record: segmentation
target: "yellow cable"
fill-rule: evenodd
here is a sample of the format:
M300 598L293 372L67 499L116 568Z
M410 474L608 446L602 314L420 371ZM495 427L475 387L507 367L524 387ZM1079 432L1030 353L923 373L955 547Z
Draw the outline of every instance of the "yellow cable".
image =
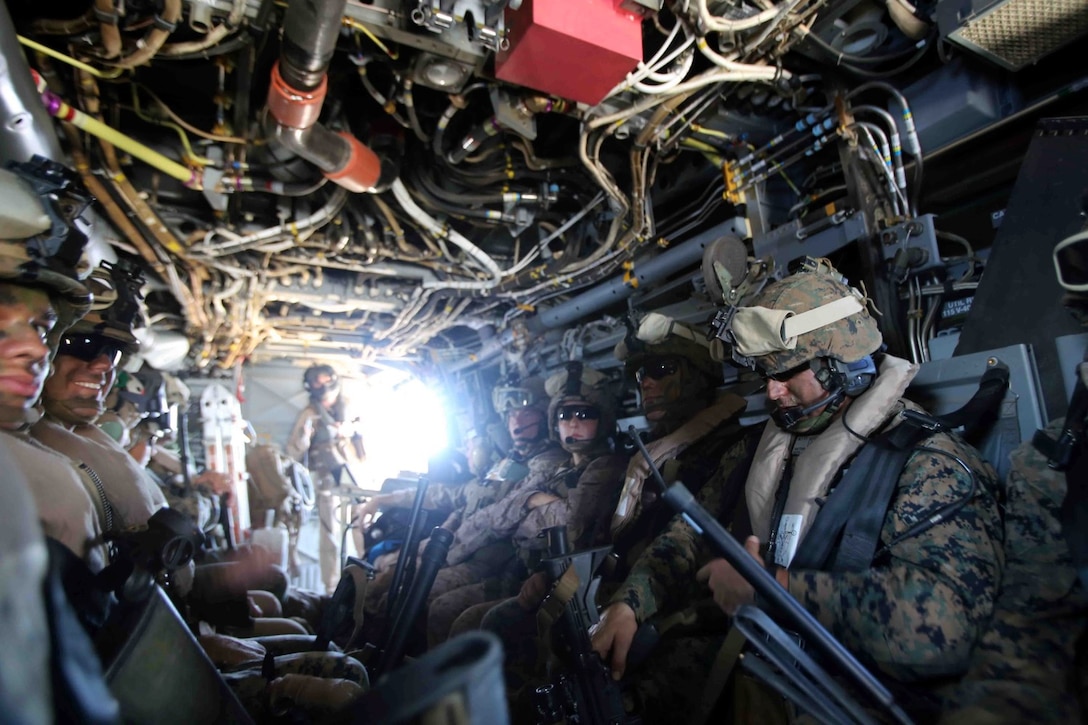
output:
M364 25L355 19L349 17L345 17L341 20L344 26L363 33L376 45L391 58L395 60L399 58L399 51L394 53Z
M111 79L119 77L125 70L118 67L108 72L103 72L92 66L23 36L17 35L18 41L23 45L31 49L53 58L61 61L97 77L105 79Z

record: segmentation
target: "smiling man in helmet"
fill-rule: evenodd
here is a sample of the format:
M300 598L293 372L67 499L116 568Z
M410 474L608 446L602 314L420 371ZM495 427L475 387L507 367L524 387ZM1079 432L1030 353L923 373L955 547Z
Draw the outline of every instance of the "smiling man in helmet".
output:
M0 171L0 316L0 457L3 461L0 564L0 709L10 721L29 722L67 721L112 722L118 718L118 706L104 686L97 657L67 602L58 573L49 574L50 559L80 558L93 572L101 569L108 560L93 502L94 483L73 461L42 446L27 435L27 426L38 417L33 407L44 385L58 336L90 307L91 293L81 280L82 256L87 239L73 222L91 199L65 168L37 157L33 161Z
M105 519L115 532L131 527L145 525L154 512L167 505L164 496L144 475L141 468L121 446L95 424L104 411L106 397L112 388L122 356L137 351L139 343L132 333L132 326L139 312L137 297L142 277L133 265L124 260L114 265L106 263L91 278L97 298L103 301L62 335L51 373L45 384L41 400L45 415L31 430L31 435L40 442L91 467L102 485L101 500L107 511Z

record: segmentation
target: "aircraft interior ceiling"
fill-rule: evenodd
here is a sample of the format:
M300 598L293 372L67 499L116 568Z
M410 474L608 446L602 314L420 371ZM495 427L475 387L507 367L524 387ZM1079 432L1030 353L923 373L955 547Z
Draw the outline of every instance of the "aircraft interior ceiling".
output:
M804 255L827 256L878 303L891 351L924 363L934 341L962 325L1037 121L1084 112L1088 80L1076 40L1088 30L1088 3L1083 0L143 0L6 1L0 8L1 160L26 161L35 152L75 168L100 204L84 217L99 256L133 258L146 270L147 362L164 369L216 376L247 362L326 360L360 372L391 366L459 371L503 361L536 372L577 356L606 366L630 310L662 309L701 325L729 290L708 290L700 269L708 245L736 280L759 263L773 276Z

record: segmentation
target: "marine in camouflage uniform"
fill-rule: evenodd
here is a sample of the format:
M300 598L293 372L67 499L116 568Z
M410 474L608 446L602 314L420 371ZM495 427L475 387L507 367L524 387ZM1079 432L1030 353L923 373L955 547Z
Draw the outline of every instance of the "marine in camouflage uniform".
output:
M1065 470L1052 469L1047 453L1040 451L1032 441L1026 441L1011 454L1005 501L1005 569L993 617L971 655L970 666L962 682L946 691L944 722L1016 723L1023 722L1070 723L1083 721L1082 706L1074 695L1074 671L1075 648L1088 623L1088 593L1077 571L1063 527L1070 525L1062 513L1070 481L1079 477L1075 461ZM1060 284L1068 290L1063 302L1081 323L1088 326L1088 291L1072 282L1078 278L1082 285L1088 277L1088 245L1083 240L1058 247L1055 252ZM1051 441L1061 440L1068 420L1054 420L1042 433ZM1088 385L1088 354L1077 370L1079 387ZM1083 416L1075 392L1070 414ZM1080 458L1086 457L1084 439L1080 439Z
M774 547L761 553L772 563L778 581L858 657L887 675L921 692L966 671L970 651L991 615L1002 567L1002 532L993 469L959 438L940 432L923 441L901 470L880 537L886 547L867 570L838 572L799 569L790 565L818 513L817 499L826 497L865 438L897 424L907 403L900 398L917 369L907 362L885 355L878 369L868 357L878 350L883 340L860 295L840 281L835 270L816 264L763 290L750 308L734 309L728 337L738 361L754 364L768 379L767 394L774 412L756 447L744 490L751 532L745 548L760 559L760 541L774 541ZM619 668L636 626L654 611L668 611L684 604L676 596L690 590L693 578L708 584L719 606L728 613L753 600L752 588L721 558L700 566L711 554L702 540L683 520L675 520L668 531L642 556L611 605L594 637L595 648ZM953 515L906 537L899 536L946 504L963 503ZM745 527L737 525L733 534L743 536Z
M313 365L304 372L304 385L310 397L309 403L298 415L289 436L285 450L290 457L305 464L311 472L317 493L317 504L320 524L318 534L321 577L328 593L334 592L340 578L340 543L343 526L338 515L337 497L333 495L333 489L347 482L341 479L350 475L349 465L365 462L365 452L361 436L352 430L351 422L345 420L346 402L341 394L339 377L329 365Z
M720 382L721 366L710 357L703 335L660 315L649 315L617 349L616 354L625 364L628 377L639 383L645 417L651 422L653 439L647 446L656 464L670 480L682 479L695 489L716 475L721 458L744 433L734 418L745 407L742 398L729 394L715 397L714 386ZM602 592L613 590L643 549L667 523L672 514L658 497L656 485L641 455L630 458L622 478L621 499L613 512L605 512L600 529L604 538L582 544L614 542L619 558L616 571L602 583ZM639 673L633 686L646 722L666 722L661 718L678 715L676 692L700 687L700 679L715 651L715 639L699 630L694 637L671 635L654 650L654 665ZM528 706L523 695L534 684L542 684L534 613L545 592L530 580L517 598L501 603L485 615L482 627L499 632L506 646L506 677L516 711L523 716ZM684 671L693 665L695 674Z
M548 412L548 431L569 456L558 468L527 477L506 499L487 508L460 527L447 560L453 562L487 541L510 538L518 551L521 578L537 569L546 540L542 534L547 528L564 526L573 549L585 548L606 537L610 515L614 507L627 461L626 456L611 453L610 439L615 427L614 401L605 376L578 363L568 363L568 369L549 378L546 388L551 397ZM506 608L517 622L489 625L505 642L508 667L513 661L512 650L526 625L531 627L539 600L528 601L522 595L502 604L503 599L487 598L483 587L475 584L449 592L433 601L429 609L428 627L431 644L477 627L492 607ZM533 587L529 582L523 582L520 588Z
M493 466L483 478L458 486L430 485L427 490L424 507L449 512L442 526L457 535L464 522L470 522L482 511L507 498L519 483L529 477L547 475L565 460L566 454L549 439L545 425L548 401L542 378L530 377L510 386L502 385L495 388L492 396L495 410L504 416L513 445L509 454ZM517 577L510 571L515 562L513 546L507 537L478 543L470 548L462 546L456 560L447 557L448 564L437 573L427 602L432 602L447 592L473 584L481 584L478 602L505 596L517 583ZM393 574L391 570L381 574L366 587L366 612L371 621L367 628L374 633L384 625L387 597ZM408 490L376 497L364 506L363 513L370 513L382 508L411 505L415 491Z
M111 390L122 355L135 353L140 345L132 333L132 324L139 311L136 296L143 277L126 273L132 269L122 261L115 266L105 263L91 276L92 288L100 298L118 300L93 309L62 335L51 373L45 384L41 400L45 415L31 428L31 435L45 445L91 468L101 482L104 505L110 509L108 517L114 531L144 525L155 512L166 505L164 496L127 452L94 424L105 409L105 399Z

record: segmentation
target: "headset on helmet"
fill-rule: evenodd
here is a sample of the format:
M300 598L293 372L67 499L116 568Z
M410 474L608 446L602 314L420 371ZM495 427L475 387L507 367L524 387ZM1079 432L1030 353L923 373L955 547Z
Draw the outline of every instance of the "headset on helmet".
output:
M747 307L733 306L720 312L711 324L710 334L728 344L735 362L771 376L809 367L829 395L806 408L798 406L776 410L774 419L783 428L792 429L809 414L824 406L833 411L846 396L857 397L870 386L878 371L871 355L882 347L882 337L874 319L869 314L864 296L849 285L827 261L805 258L800 271L764 288Z
M303 383L305 390L309 393L311 398L321 398L331 394L339 393L340 382L339 377L332 366L325 364L313 364L304 372ZM324 384L318 381L321 376L327 376L331 379Z
M616 423L613 398L607 376L594 369L586 367L579 361L567 362L566 369L549 377L544 386L550 398L547 413L549 435L570 452L583 452L603 447L614 432ZM599 415L596 435L591 441L560 441L558 433L558 415L561 408L574 405L584 405L595 409Z

